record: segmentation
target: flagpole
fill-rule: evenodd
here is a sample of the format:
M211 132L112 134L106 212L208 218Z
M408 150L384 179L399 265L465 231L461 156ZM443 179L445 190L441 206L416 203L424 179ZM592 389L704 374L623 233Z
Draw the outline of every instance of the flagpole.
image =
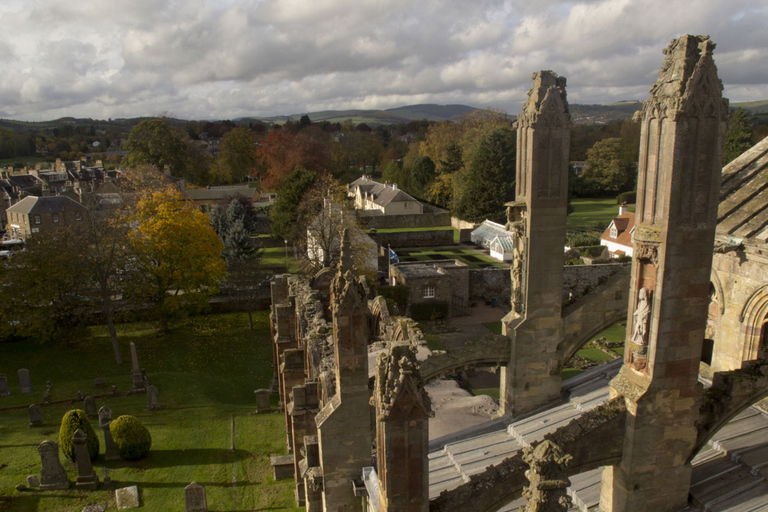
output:
M387 278L388 278L389 285L392 286L391 271L391 259L392 261L391 254L391 244L388 244L387 258L388 260L388 274Z

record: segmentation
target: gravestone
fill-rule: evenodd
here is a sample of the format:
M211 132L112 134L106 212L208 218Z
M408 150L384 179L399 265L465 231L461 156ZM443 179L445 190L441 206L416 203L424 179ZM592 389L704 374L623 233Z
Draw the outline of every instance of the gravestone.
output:
M17 371L20 384L20 393L25 394L30 393L34 391L34 389L31 383L28 369L21 369Z
M112 420L112 413L110 407L104 406L99 409L98 418L99 416L99 425L103 430L105 445L105 460L109 461L114 460L120 460L120 457L114 444L110 429L110 424ZM104 482L106 486L106 477Z
M89 418L94 419L98 417L98 412L96 406L94 397L90 396L86 396L84 400L84 409L86 414Z
M28 475L27 480L27 486L31 488L35 488L39 487L40 483L38 477L35 475Z
M147 410L153 411L154 410L160 410L160 407L157 388L153 385L147 386L147 391L148 401Z
M40 480L40 490L67 490L71 486L66 472L59 459L59 449L58 444L50 440L48 440L41 443L37 448L41 458L41 464L42 466Z
M43 422L42 417L39 406L37 404L33 404L29 406L29 428L43 426Z
M115 494L117 510L136 508L140 506L138 486L134 486L117 489Z
M256 398L257 409L256 413L265 413L271 411L270 398L270 391L264 388L253 391Z
M104 377L98 377L94 379L94 388L101 388L106 386L106 381Z
M75 448L75 460L77 467L78 475L76 485L76 489L87 490L97 490L99 483L99 479L94 470L92 465L86 444L87 434L78 428L72 438Z
M8 396L11 394L7 379L7 376L3 374L0 374L0 397Z
M194 481L184 488L185 498L186 512L207 512L207 501L205 488Z
M81 390L78 390L78 399L79 401L83 401L85 397L84 396Z
M82 512L105 512L106 510L106 505L88 505L82 509Z
M131 374L132 384L134 389L144 389L144 382L138 360L135 344L134 342L130 342L130 347L132 363L132 367Z
M111 393L114 397L115 396L118 394L117 386L116 385L112 385L111 388Z

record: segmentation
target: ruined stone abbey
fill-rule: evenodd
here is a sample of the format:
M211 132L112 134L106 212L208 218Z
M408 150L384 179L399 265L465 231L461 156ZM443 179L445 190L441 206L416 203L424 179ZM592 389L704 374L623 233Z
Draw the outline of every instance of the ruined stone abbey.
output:
M499 511L522 498L527 511L565 511L576 505L568 486L585 472L597 472L599 511L622 512L700 510L704 500L693 499L694 459L729 421L768 394L768 207L768 139L722 169L723 142L729 110L713 58L715 44L704 36L684 36L669 43L658 78L643 106L634 249L631 271L611 274L574 303L563 306L563 252L567 201L570 121L565 79L550 71L537 72L517 124L516 200L508 205L507 230L516 232L509 313L503 320L503 336L464 346L461 350L421 357L425 342L417 324L408 318L390 316L384 297L374 296L353 268L350 243L345 235L339 269L323 271L311 279L290 275L277 276L273 284L271 316L277 391L285 418L287 449L292 458L296 501L310 511ZM429 446L428 420L433 413L425 382L474 366L496 366L501 368L500 413L510 421L535 417L568 399L559 375L565 363L590 337L622 318L628 323L623 364L610 381L608 395L596 404L581 403L567 421L532 440L513 425L496 433L499 443L447 455ZM764 450L752 474L768 464L768 450ZM469 456L478 462L475 470L461 469ZM717 510L731 510L721 498ZM763 489L762 478L749 489ZM758 503L768 503L767 489Z

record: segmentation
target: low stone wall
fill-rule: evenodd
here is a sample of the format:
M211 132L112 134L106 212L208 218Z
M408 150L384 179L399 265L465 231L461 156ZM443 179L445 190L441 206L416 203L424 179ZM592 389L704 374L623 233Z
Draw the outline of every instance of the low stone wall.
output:
M380 246L385 247L389 245L394 249L398 248L415 247L434 247L454 245L454 231L449 228L445 230L415 231L376 233L368 235Z
M509 309L511 293L511 279L510 270L506 268L493 267L484 269L469 269L469 294L470 300L481 298L485 300L490 300L494 298L497 300L497 306L505 309Z
M399 215L367 215L364 210L359 212L359 218L362 225L366 228L385 229L408 228L441 227L442 226L451 227L451 218L449 213L445 210L435 209L435 212L419 214Z
M563 299L572 303L599 285L604 283L612 276L620 272L626 272L630 263L625 264L585 265L567 265L564 267L563 280Z
M459 243L471 243L471 233L477 226L477 224L472 223L459 219L455 217L451 217L451 226L455 229L459 231Z

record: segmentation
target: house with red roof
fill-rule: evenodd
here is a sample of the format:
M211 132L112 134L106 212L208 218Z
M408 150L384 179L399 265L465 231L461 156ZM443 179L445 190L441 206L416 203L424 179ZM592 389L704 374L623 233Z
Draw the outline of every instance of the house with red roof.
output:
M613 218L612 222L601 235L601 245L606 246L608 250L610 258L617 258L623 256L627 256L631 257L633 254L633 246L635 222L635 213L627 211L626 205L619 206L619 215Z

